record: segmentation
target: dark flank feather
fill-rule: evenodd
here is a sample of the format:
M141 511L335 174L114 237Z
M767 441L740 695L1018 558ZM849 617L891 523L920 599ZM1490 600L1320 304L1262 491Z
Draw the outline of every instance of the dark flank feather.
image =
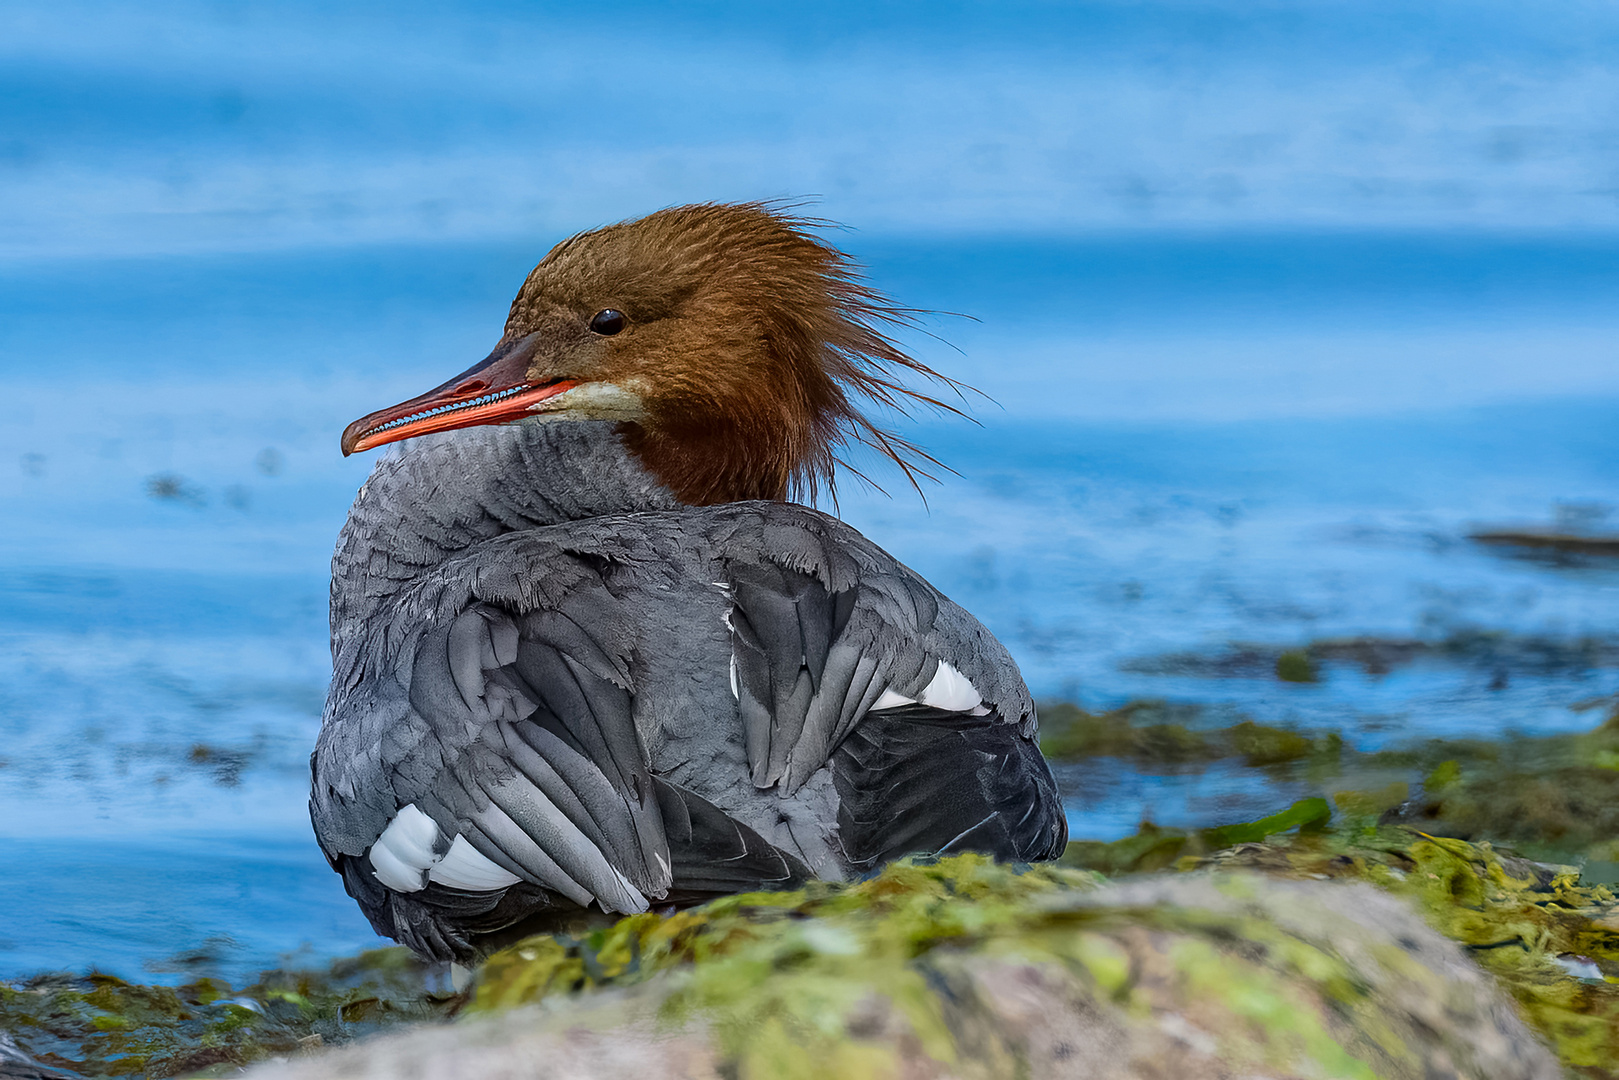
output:
M674 870L673 883L665 899L672 903L696 903L721 895L753 891L797 888L815 876L799 859L767 842L755 831L737 821L697 794L660 778L655 778L656 790L670 844Z
M915 705L871 713L840 745L833 759L833 775L840 798L839 835L850 862L866 870L908 853L948 854L975 851L1014 861L1037 861L1059 857L1067 841L1067 825L1050 770L1033 740L993 716L976 717Z

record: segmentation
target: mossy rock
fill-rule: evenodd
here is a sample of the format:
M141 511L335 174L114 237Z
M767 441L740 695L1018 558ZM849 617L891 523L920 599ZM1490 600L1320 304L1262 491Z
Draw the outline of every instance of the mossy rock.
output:
M1580 883L1577 871L1402 827L1328 827L1329 806L1315 798L1259 821L1190 833L1156 829L1111 845L1072 845L1069 859L1125 873L1149 864L1173 871L1108 883L1094 871L1054 865L1021 871L974 857L897 864L867 883L728 898L688 912L635 916L581 937L533 937L489 959L469 997L431 993L423 970L397 950L379 951L321 973L273 976L242 992L206 980L176 988L138 986L107 977L41 979L0 987L0 1076L24 1053L36 1075L224 1074L255 1058L294 1055L268 1075L299 1076L564 1074L571 1060L577 1075L876 1076L1142 1075L1535 1076L1558 1074L1496 988L1504 988L1574 1076L1619 1077L1619 903L1605 886ZM350 1050L312 1051L401 1021L414 1028ZM447 1028L415 1029L464 1005L467 1016Z
M1543 864L1497 851L1488 843L1470 843L1403 828L1379 828L1298 836L1239 847L1182 863L1182 869L1223 868L1259 869L1295 877L1363 880L1411 903L1431 926L1463 947L1517 1002L1524 1015L1576 1075L1619 1078L1619 899L1605 884L1581 883L1578 867Z
M680 914L634 916L584 938L532 938L490 958L479 974L467 1019L255 1072L262 1078L525 1075L794 1077L1291 1076L1348 1077L1557 1077L1562 1070L1484 973L1399 901L1367 885L1285 880L1245 871L1155 875L1109 885L1094 874L1048 866L1022 872L969 855L932 863L903 861L861 885L734 897Z
M767 1075L1062 1075L1106 1075L1116 1064L1080 1064L1104 1042L1112 1056L1172 1075L1198 1076L1209 1052L1240 1073L1406 1076L1413 1066L1386 1047L1409 1042L1442 1075L1540 1075L1510 1009L1455 985L1467 970L1490 975L1573 1076L1619 1078L1619 908L1608 884L1619 879L1619 709L1590 732L1497 740L1445 740L1360 754L1331 732L1296 732L1226 716L1223 728L1197 707L1141 701L1107 713L1043 705L1042 742L1054 756L1110 756L1176 771L1236 759L1319 793L1265 819L1198 830L1147 827L1122 841L1071 843L1062 865L1021 872L970 858L898 865L866 883L730 898L688 912L630 917L586 936L534 938L490 959L471 997L456 995L402 950L379 950L317 972L276 972L239 991L205 978L180 987L142 986L104 975L44 977L0 984L0 1076L224 1075L271 1055L315 1067L336 1042L469 1012L452 1026L392 1035L341 1061L363 1075L383 1060L419 1075L493 1075L470 1067L415 1068L446 1046L484 1062L527 1045L553 1075L572 1059L581 1075ZM1320 938L1288 919L1335 909L1328 879L1360 883L1354 903L1378 914L1375 939ZM1458 1028L1436 1028L1388 975L1399 970L1435 1000L1463 1000ZM1414 923L1387 899L1391 894L1464 951L1404 934ZM1461 1030L1486 1055L1476 1060L1452 1046ZM1511 844L1547 865L1492 846L1482 836ZM1278 1001L1301 1006L1299 1015L1263 1011ZM1155 875L1108 885L1102 876ZM1412 976L1400 953L1428 972Z

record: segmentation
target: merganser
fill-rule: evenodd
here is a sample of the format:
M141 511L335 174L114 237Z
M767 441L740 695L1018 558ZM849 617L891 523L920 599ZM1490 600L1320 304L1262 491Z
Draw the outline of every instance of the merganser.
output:
M430 392L354 421L341 437L344 455L410 438L377 464L355 500L333 556L330 623L334 673L312 762L311 818L321 847L376 930L430 959L467 962L519 928L595 913L634 913L733 893L856 877L904 854L976 851L1019 862L1057 857L1068 833L1053 777L1036 744L1036 709L1010 654L979 622L850 526L789 499L830 487L840 446L863 441L911 472L926 455L863 416L854 402L941 404L901 384L905 370L941 379L881 332L909 315L863 284L854 263L812 231L818 225L761 203L677 207L577 235L553 248L518 291L502 338L488 358Z

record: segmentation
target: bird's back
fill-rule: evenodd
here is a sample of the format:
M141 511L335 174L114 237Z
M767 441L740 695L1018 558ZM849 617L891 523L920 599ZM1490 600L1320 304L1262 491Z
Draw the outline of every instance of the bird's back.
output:
M612 513L518 529L476 541L412 575L335 643L335 675L314 763L312 816L326 852L379 930L444 959L475 953L480 935L536 914L642 910L653 905L860 873L900 854L971 849L1020 860L1054 856L1067 836L1053 782L1033 740L1034 710L1011 658L974 619L842 522L798 505L757 502Z

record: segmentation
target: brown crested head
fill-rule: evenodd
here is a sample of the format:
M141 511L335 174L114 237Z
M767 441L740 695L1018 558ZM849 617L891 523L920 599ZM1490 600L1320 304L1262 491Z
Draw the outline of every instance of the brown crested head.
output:
M899 465L913 483L931 458L870 420L861 409L872 404L903 412L917 403L956 412L955 408L903 384L906 374L926 376L953 390L958 386L905 354L883 331L909 323L912 316L863 284L852 260L813 233L816 224L761 203L686 205L580 234L557 245L531 273L513 303L502 340L488 359L425 395L358 420L344 433L344 453L435 430L537 418L616 420L631 451L683 501L699 506L738 500L804 497L832 488L840 449L863 443Z

